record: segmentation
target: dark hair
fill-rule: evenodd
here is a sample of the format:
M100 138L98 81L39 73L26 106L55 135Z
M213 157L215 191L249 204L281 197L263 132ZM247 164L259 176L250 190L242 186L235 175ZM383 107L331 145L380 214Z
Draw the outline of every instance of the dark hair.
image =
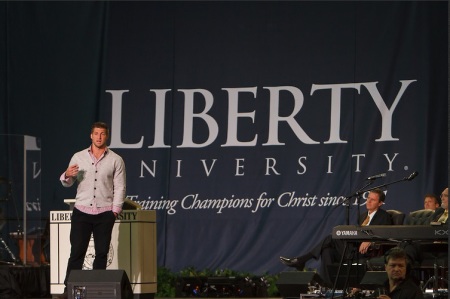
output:
M425 194L424 199L428 197L433 198L437 204L441 205L441 202L439 198L434 194Z
M375 193L379 195L379 200L383 202L385 201L385 194L381 189L377 188L370 191L371 192Z
M406 252L403 248L398 247L394 247L386 252L384 256L384 260L386 265L388 264L389 260L394 259L405 259L405 261L408 267L410 263L410 259Z
M107 124L103 122L96 122L92 124L91 129L91 133L93 132L95 128L100 128L105 129L108 136L109 136L109 128Z

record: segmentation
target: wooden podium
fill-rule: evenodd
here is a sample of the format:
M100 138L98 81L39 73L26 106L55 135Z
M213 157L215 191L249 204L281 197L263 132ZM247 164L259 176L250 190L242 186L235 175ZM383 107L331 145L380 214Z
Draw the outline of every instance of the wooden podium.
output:
M108 256L108 260L107 269L122 269L127 273L133 292L135 298L153 298L157 290L156 233L156 212L153 210L124 210L117 218L113 229L110 250ZM64 290L64 281L66 273L67 263L70 253L70 232L72 211L50 211L50 290L51 294L61 294ZM83 269L88 270L92 269L92 264L95 253L92 238L91 243L88 248Z

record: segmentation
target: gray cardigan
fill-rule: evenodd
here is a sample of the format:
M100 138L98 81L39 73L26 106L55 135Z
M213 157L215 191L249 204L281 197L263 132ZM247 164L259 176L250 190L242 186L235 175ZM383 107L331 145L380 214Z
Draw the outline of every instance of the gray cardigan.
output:
M75 206L79 206L92 207L94 198L98 208L107 207L112 206L114 211L121 211L125 197L126 189L126 174L124 160L117 154L108 148L103 156L96 164L90 154L90 147L74 154L70 161L69 165L77 164L80 168L76 178L70 177L64 180L64 173L61 178L61 182L64 187L71 187L76 180L78 184Z

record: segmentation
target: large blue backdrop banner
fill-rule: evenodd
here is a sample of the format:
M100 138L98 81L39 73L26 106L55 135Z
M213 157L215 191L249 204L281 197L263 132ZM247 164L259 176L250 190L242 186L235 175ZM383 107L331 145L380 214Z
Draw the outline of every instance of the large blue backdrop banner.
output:
M447 122L446 65L447 42L446 19L442 3L337 2L197 3L113 3L110 7L107 35L107 49L104 90L101 103L102 117L111 123L110 146L126 159L128 178L128 196L145 208L158 210L158 263L175 270L190 266L202 269L228 268L262 273L280 271L285 267L277 260L280 255L292 256L303 253L339 224L355 223L359 208L364 209L365 197L351 197L349 211L343 204L346 198L365 185L367 176L386 172L386 176L369 187L388 184L385 208L408 212L422 208L423 194L440 192L446 185L446 126ZM415 180L403 180L415 172L420 173Z

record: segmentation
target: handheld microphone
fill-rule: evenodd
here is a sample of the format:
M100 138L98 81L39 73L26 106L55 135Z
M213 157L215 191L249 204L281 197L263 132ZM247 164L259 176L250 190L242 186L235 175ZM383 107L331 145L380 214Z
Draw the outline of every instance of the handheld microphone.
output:
M386 173L380 173L382 174L378 174L373 176L368 177L366 180L373 180L383 177L387 176L386 175Z
M407 177L407 180L410 181L414 179L418 174L417 170L416 172L415 170L413 173L408 176L410 177Z

